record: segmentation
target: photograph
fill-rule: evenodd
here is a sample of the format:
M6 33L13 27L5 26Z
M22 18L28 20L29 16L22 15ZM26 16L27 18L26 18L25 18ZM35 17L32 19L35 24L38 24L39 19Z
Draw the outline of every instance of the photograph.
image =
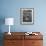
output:
M34 22L33 23L34 19L33 21L34 17L34 8L21 8L20 11L20 18L21 22L20 20L21 24L33 24Z

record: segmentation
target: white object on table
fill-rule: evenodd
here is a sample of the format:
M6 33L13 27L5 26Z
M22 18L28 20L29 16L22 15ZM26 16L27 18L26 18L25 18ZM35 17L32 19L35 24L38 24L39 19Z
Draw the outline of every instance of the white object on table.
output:
M9 30L8 34L11 35L10 30L10 26L14 24L14 18L5 18L5 25L9 25Z

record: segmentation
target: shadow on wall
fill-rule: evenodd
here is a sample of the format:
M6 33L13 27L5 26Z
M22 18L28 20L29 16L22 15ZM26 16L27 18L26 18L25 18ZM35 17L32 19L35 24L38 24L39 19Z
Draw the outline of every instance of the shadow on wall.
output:
M4 25L5 21L5 17L4 16L0 16L0 33L2 33L2 29L1 31L2 25Z
M0 46L4 46L3 43L3 38L4 40L3 33L0 33Z
M5 22L5 17L4 16L0 16L0 46L3 46L3 35L2 30L2 26Z

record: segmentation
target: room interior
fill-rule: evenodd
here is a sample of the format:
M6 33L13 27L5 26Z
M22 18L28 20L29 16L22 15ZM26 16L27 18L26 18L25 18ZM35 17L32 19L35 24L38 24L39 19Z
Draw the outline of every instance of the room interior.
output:
M16 35L16 31L17 32L21 32L20 35L22 32L40 32L42 35L43 40L42 38L43 42L42 40L43 44L42 46L46 46L46 25L45 27L46 23L46 20L45 22L46 18L46 0L0 0L0 46L4 46L4 35L5 31L7 34L9 30L9 26L5 25L5 18L14 18L14 25L11 25L11 27L10 31L13 32L15 32ZM34 18L33 16L34 22L33 24L22 24L20 20L21 20L20 16L21 18L20 8L34 8L34 14L33 12ZM26 39L25 34L23 37L24 39L22 40ZM13 35L15 33L11 34ZM18 36L14 37L16 38ZM22 44L24 42L23 40ZM37 34L38 33L36 33L36 34ZM27 33L27 35L28 35L28 34ZM9 37L9 36L8 35L8 37ZM34 37L34 36L33 35L33 37ZM29 41L29 43L30 43L30 42ZM24 45L23 44L23 46L24 46ZM25 46L26 46L26 45L25 44Z

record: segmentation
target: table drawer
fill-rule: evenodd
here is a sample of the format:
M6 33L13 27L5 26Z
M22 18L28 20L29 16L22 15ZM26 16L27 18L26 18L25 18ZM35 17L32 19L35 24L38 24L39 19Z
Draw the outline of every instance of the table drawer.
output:
M16 41L12 40L5 40L4 42L4 46L15 46L16 45Z
M33 39L38 40L36 39L43 40L43 36L40 35L36 36L38 35L30 36L31 35L26 35L25 37L25 41L27 38L27 40L31 39L29 40Z
M24 39L24 36L23 35L19 35L11 36L9 35L8 37L8 35L3 38L7 40L9 40L7 39L14 40L20 40Z
M41 40L25 40L24 42L24 46L43 46L43 41Z
M23 40L5 40L4 42L4 46L23 46Z

